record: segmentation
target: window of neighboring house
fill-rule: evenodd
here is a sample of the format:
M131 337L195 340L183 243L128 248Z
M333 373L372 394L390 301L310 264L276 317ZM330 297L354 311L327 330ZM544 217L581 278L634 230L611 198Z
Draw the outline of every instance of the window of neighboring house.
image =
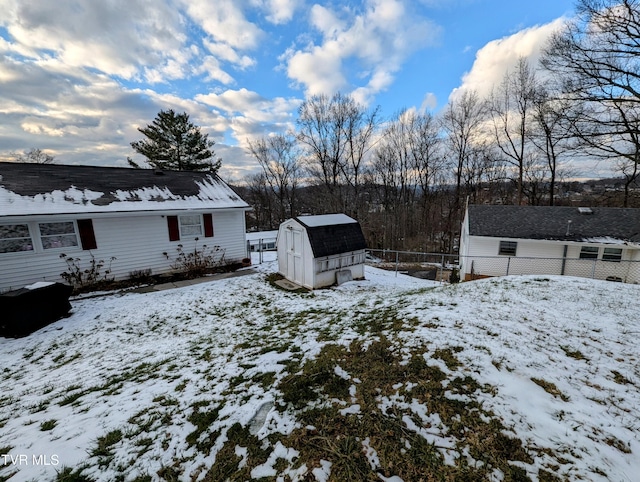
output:
M0 225L0 253L16 252L29 251L33 251L33 244L27 224L7 224L3 225Z
M604 261L620 262L622 258L622 249L620 248L604 248L602 259Z
M203 232L202 217L201 215L179 215L179 219L180 237L193 237L202 236Z
M71 221L66 222L44 223L39 223L40 236L43 249L51 249L78 246L78 239L74 223Z
M598 257L599 248L598 247L588 246L582 246L579 258L582 259L597 259Z
M499 255L511 256L515 256L516 254L517 246L517 242L507 241L500 241L499 250Z

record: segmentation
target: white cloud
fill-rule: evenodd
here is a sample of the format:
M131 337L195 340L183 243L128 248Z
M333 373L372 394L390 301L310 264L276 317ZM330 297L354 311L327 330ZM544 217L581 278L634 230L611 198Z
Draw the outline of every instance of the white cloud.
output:
M256 48L265 34L258 26L248 20L241 9L242 2L235 0L182 0L190 17L196 21L207 34L217 42L228 45L235 49L245 50Z
M246 146L248 140L253 140L275 132L283 132L293 127L294 122L293 113L302 101L298 99L287 99L280 97L273 99L267 99L254 92L243 88L238 90L228 90L219 94L213 93L195 96L197 101L224 113L224 117L229 119L229 128L240 146Z
M174 54L180 52L186 39L180 16L169 2L157 2L153 0L115 0L111 2L93 2L89 5L70 0L60 0L53 2L46 0L33 0L26 2L19 0L4 0L3 5L3 18L2 22L13 39L14 49L35 58L41 59L52 56L71 66L92 68L127 79L135 78L141 66L163 64L173 59Z
M311 7L310 22L322 35L322 42L318 45L311 43L302 48L292 48L282 57L287 66L287 74L294 82L304 87L307 95L322 93L331 94L341 90L350 90L362 101L368 101L373 95L388 88L407 56L416 50L432 45L441 30L431 22L417 15L409 9L409 2L402 0L366 0L362 11L357 12L347 8L334 10L318 5ZM358 72L350 76L346 69L353 64L357 66ZM365 85L354 86L359 76Z
M454 96L464 90L476 90L481 97L489 95L493 87L499 85L506 73L514 68L521 57L527 58L531 66L536 66L545 45L551 34L561 28L566 19L561 18L547 24L528 28L509 36L488 43L477 52L475 61L470 71L463 76L462 84L450 95Z
M428 111L436 109L438 103L436 95L432 93L427 93L425 96L419 109L419 113L424 113Z
M294 14L301 6L304 0L265 0L265 8L267 12L266 19L270 22L277 25L286 23L292 20Z

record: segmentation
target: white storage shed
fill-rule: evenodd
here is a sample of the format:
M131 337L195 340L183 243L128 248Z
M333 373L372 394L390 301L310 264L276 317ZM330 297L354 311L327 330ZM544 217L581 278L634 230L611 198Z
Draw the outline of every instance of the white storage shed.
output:
M347 280L364 278L364 267L366 243L359 222L343 214L329 214L327 215L301 216L287 220L280 225L277 240L277 249L279 272L292 282L310 289L325 287Z

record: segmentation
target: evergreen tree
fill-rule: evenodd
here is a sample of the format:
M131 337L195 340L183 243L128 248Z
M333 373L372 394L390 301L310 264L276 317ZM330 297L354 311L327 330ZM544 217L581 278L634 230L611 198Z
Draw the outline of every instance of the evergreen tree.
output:
M217 172L221 164L221 160L213 161L214 153L212 149L215 142L208 140L208 134L202 134L199 127L190 122L188 113L176 114L172 109L160 111L151 124L144 128L137 128L147 139L132 142L131 145L136 152L145 156L147 161L153 168L171 170L185 170ZM136 163L130 160L132 166L137 167Z

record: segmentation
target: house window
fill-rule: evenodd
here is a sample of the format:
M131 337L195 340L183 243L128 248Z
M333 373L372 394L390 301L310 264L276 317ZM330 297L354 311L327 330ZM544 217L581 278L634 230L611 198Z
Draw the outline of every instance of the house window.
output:
M6 225L0 225L0 253L14 252L29 251L33 251L33 244L27 224L10 224Z
M515 256L516 254L517 246L517 242L507 241L500 241L499 250L499 255L511 256Z
M202 217L199 215L181 215L179 217L180 237L195 237L203 235Z
M39 225L40 236L43 249L51 249L78 246L78 240L74 223L70 220L69 222L41 223Z
M598 247L588 246L582 246L579 258L582 259L597 259L598 255L599 249Z
M620 262L622 258L622 249L620 248L604 248L604 251L602 256L602 260L605 261Z

